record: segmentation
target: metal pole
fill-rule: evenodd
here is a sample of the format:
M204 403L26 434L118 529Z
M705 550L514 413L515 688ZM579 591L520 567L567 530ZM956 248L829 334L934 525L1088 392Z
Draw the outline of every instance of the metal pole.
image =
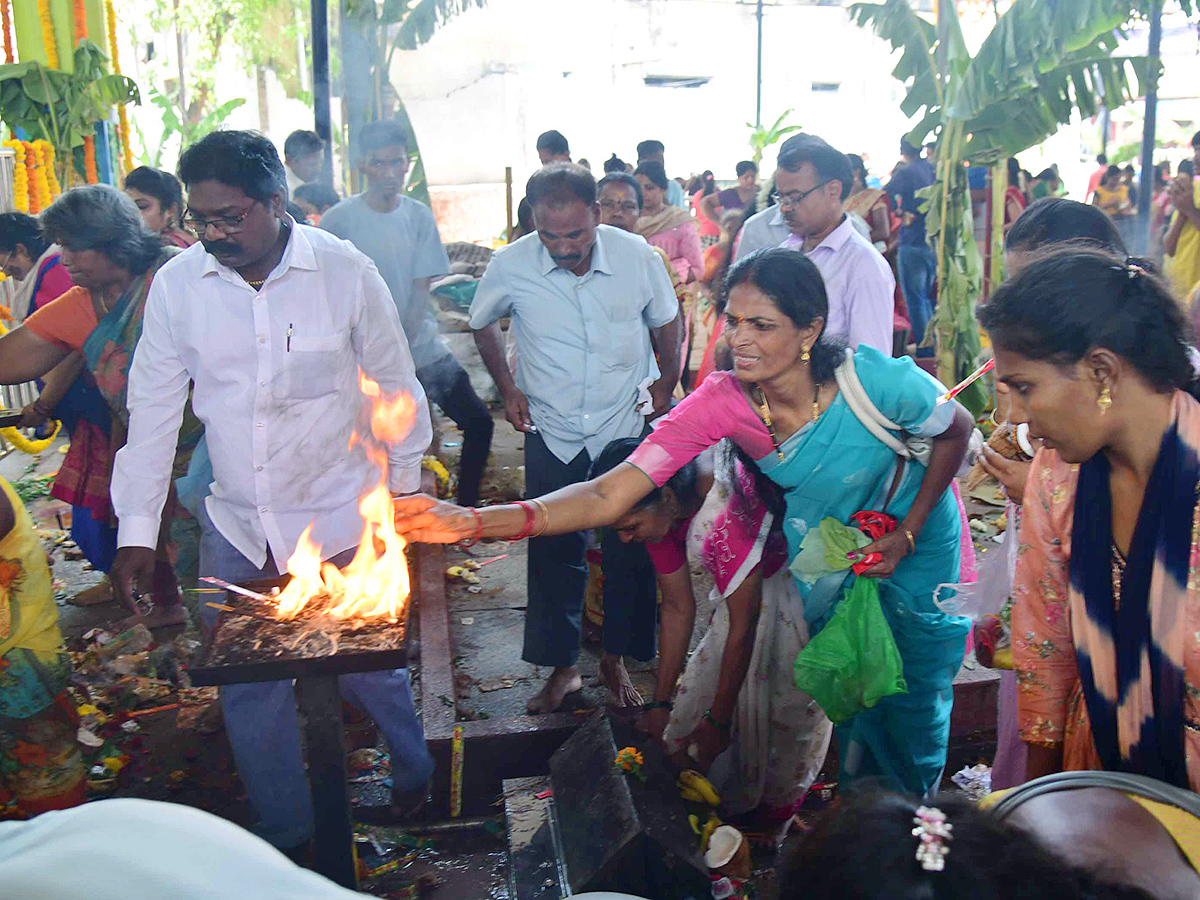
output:
M1157 102L1158 70L1161 51L1161 27L1162 0L1155 0L1151 10L1148 55L1150 76L1145 99L1144 126L1141 153L1141 174L1138 196L1135 247L1129 248L1132 253L1145 256L1149 246L1150 212L1151 198L1154 184L1153 169L1153 156L1155 145Z
M757 0L756 16L757 26L757 58L756 81L756 106L755 121L756 127L761 127L762 75L762 66L763 56L762 47L763 25L763 0Z
M333 169L331 121L331 98L327 0L310 0L313 74L312 83L315 126L315 131L325 143L322 181L328 185L333 185Z
M514 225L513 186L513 175L511 166L506 166L505 171L506 199L506 216L507 222L506 241L511 242Z

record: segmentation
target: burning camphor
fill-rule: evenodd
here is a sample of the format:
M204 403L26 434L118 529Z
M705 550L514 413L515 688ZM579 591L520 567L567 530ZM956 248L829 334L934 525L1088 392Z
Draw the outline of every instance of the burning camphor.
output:
M392 499L387 487L388 462L386 445L399 440L411 429L418 407L410 395L402 393L391 399L385 397L378 384L360 372L360 390L371 400L370 435L365 437L357 432L350 438L350 447L361 442L368 457L380 467L380 481L360 498L359 509L364 521L362 536L355 556L343 570L322 559L321 547L311 539L312 523L303 532L286 566L291 579L277 597L279 619L293 620L311 603L318 602L328 606L321 612L334 620L363 619L397 622L410 594L409 571L404 552L407 541L395 531Z

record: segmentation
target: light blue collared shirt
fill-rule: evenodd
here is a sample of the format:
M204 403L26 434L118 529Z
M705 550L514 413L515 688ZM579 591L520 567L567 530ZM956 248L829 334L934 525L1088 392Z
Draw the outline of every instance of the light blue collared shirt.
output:
M496 253L480 282L471 307L470 326L477 331L508 315L516 340L518 358L515 382L529 400L531 417L550 450L565 464L585 448L593 460L612 439L641 435L646 420L635 408L640 381L659 375L650 341L650 330L670 323L678 315L679 304L661 259L642 237L603 224L597 227L590 269L583 277L557 266L536 233L530 234Z

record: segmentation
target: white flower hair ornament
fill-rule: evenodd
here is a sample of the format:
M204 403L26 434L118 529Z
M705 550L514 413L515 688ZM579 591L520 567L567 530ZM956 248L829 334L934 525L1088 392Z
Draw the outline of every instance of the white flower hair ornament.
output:
M947 821L944 813L936 808L921 806L917 808L913 819L914 827L910 833L919 840L915 856L924 871L942 871L945 867L945 858L949 851L947 843L952 840L952 825Z

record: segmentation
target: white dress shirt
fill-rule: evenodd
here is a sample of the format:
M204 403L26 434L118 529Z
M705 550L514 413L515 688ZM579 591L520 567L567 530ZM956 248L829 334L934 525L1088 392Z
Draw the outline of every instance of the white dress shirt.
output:
M895 281L889 265L876 248L858 230L849 216L844 216L843 221L816 247L804 253L820 271L826 289L828 301L828 319L824 332L845 341L854 349L863 344L873 347L888 356L892 354L893 338ZM781 246L799 251L802 247L802 239L790 234Z
M650 329L667 325L678 315L679 305L671 281L659 255L642 237L607 225L598 225L589 271L581 277L556 265L535 231L495 253L478 287L471 307L470 326L477 331L508 315L517 345L516 385L529 399L531 417L550 451L566 464L585 448L593 460L610 440L641 435L646 420L635 408L641 381L660 377L650 341Z
M127 399L130 416L128 441L115 458L111 495L119 523L118 546L154 547L169 485L175 444L190 381L194 381L193 408L204 425L215 478L205 507L218 531L251 562L262 566L269 550L281 572L303 528L315 521L313 539L322 545L325 558L357 545L362 528L357 499L380 475L359 447L348 449L348 440L367 412L358 385L359 369L379 383L386 396L405 390L417 403L417 420L407 437L389 448L389 489L398 492L418 489L421 458L433 435L425 401L391 295L373 263L346 241L289 220L293 230L282 258L258 292L196 243L158 270L146 301L143 330L130 371Z
M790 230L782 215L781 206L774 205L753 215L745 222L736 239L733 260L738 261L751 253L762 249L778 247L790 235Z

